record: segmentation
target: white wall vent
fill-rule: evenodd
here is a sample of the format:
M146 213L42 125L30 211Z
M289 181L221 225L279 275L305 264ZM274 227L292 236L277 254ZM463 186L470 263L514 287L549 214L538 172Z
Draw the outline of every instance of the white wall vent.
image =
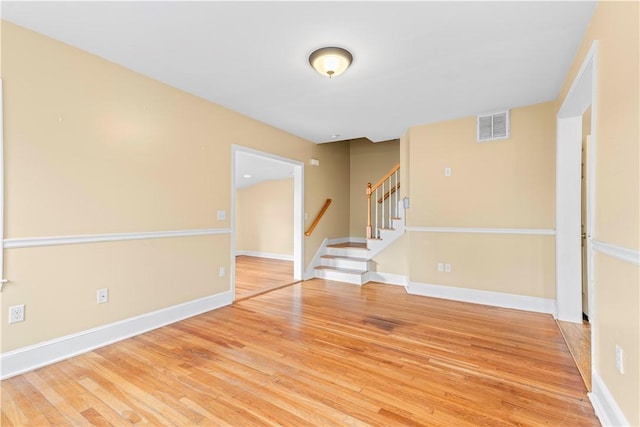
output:
M477 115L477 142L485 142L489 141L509 138L510 132L510 124L509 111L506 111L497 113L485 115Z

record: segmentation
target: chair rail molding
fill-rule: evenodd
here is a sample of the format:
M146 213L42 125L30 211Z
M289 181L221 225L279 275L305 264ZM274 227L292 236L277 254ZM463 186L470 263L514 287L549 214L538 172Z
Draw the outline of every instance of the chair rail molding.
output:
M404 230L414 232L451 233L465 233L488 234L508 234L531 235L555 235L555 229L537 229L503 228L470 228L448 227L426 227L406 226Z
M6 249L34 247L76 244L81 244L107 242L131 240L166 238L199 236L223 234L230 234L232 229L226 228L212 228L208 229L174 230L168 231L142 232L124 233L94 234L63 236L40 237L18 238L4 239L3 246Z
M605 254L625 262L640 266L640 251L627 248L610 243L605 242L593 239L592 241L593 249L597 252Z

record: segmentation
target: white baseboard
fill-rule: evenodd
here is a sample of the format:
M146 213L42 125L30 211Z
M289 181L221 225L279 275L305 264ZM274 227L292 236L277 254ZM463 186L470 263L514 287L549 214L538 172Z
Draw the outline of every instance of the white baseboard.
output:
M592 371L592 387L593 391L588 395L594 408L595 412L603 426L628 426L630 425L614 398L597 372Z
M366 237L349 237L347 241L357 243L367 243L367 241Z
M407 276L403 275L389 273L370 271L369 274L369 280L372 281L392 285L403 286L407 286L408 282Z
M555 300L528 296L464 288L457 288L457 287L410 282L407 286L407 292L411 294L453 300L486 305L543 313L555 314L556 310Z
M261 252L249 251L236 251L235 254L237 256L250 256L255 257L272 259L290 261L294 261L294 256L292 255Z
M218 308L231 304L233 300L233 294L230 290L221 293L148 313L106 325L65 336L8 352L0 354L0 379L4 379L90 351L136 335Z

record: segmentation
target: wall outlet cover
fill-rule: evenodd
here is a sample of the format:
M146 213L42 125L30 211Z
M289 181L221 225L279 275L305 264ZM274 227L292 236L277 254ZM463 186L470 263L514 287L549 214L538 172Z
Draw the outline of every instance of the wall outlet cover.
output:
M24 321L24 316L25 308L24 304L19 304L21 305L17 305L9 307L9 323L15 323Z

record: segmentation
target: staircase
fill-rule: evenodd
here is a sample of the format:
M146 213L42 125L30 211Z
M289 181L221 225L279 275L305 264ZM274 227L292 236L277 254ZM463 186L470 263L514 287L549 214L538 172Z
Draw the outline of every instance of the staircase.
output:
M404 233L403 207L399 206L397 212L399 216L391 218L391 227L377 229L378 238L367 239L366 243L358 242L352 242L328 244L321 250L324 254L320 256L320 264L314 268L314 277L353 284L362 285L370 281L371 261L374 257Z
M315 277L331 280L361 285L369 281L369 275L370 259L368 255L369 251L365 243L349 242L345 243L326 245L326 254L321 256L321 265L315 268Z
M379 253L404 233L404 204L399 198L399 174L400 164L398 163L373 185L369 183L366 188L367 204L367 222L366 233L367 239L361 242L331 242L325 241L314 257L313 272L309 277L313 277L361 285L365 284L370 280L371 266L371 260ZM326 204L323 210L312 226L311 231L326 208Z

